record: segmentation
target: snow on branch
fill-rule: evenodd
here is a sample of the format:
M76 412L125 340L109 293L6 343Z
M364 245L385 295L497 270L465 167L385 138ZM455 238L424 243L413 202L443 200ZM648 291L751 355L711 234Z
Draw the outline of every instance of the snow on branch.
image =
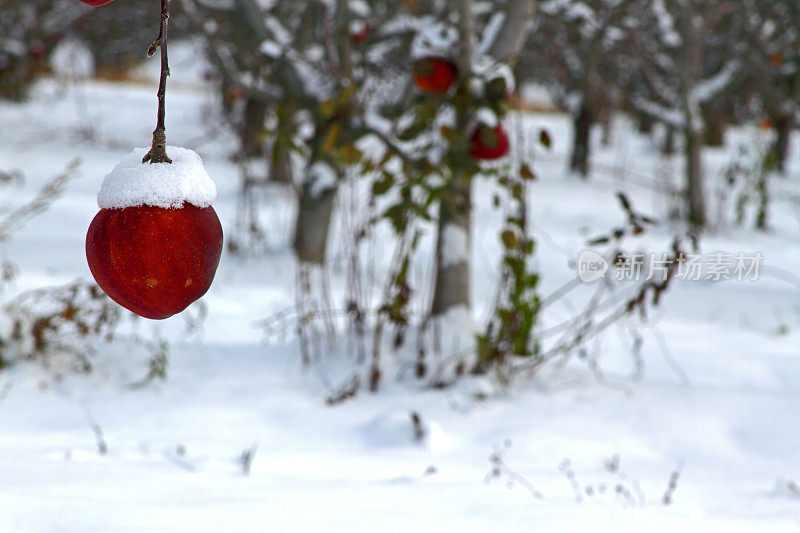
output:
M696 84L692 91L692 98L699 103L704 103L711 100L723 92L732 85L741 69L741 63L737 60L732 60L725 65L717 74Z

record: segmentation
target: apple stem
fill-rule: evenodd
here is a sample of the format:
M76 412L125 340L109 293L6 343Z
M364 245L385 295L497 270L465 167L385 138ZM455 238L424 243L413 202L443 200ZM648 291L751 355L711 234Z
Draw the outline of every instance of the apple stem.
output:
M161 18L159 36L153 43L148 51L148 56L154 55L156 47L161 49L161 68L159 88L157 93L158 103L158 109L157 126L153 133L153 139L151 149L144 158L142 162L159 163L172 163L171 159L167 156L166 151L165 108L165 101L167 78L170 74L168 60L167 48L169 12L170 0L161 0Z

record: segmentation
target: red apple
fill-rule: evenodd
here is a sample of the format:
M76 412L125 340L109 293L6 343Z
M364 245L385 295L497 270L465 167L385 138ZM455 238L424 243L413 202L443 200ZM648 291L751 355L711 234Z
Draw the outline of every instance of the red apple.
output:
M368 36L371 29L369 25L363 22L358 28L351 33L351 37L354 43L359 44L364 42Z
M121 209L101 209L90 225L86 240L86 253L90 269L97 283L113 301L141 316L151 319L164 319L182 311L206 293L212 283L221 255L223 240L221 224L212 206L202 208L186 203L178 209L147 206L129 207Z
M447 92L453 84L457 76L458 72L457 66L451 61L445 58L437 57L428 57L419 60L413 65L414 82L417 88L422 91L437 94L443 94Z
M114 0L79 0L82 2L90 6L94 7L98 7L103 6L109 3Z
M508 137L501 124L494 128L481 124L475 130L471 137L470 155L475 159L480 160L494 160L504 157L508 153L510 146Z

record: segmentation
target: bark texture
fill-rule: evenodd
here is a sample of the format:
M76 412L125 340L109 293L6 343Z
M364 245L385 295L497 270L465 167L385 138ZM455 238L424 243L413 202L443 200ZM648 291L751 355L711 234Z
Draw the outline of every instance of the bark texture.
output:
M685 58L685 66L681 83L681 95L684 119L685 159L686 190L690 224L701 229L706 223L705 195L704 186L704 170L702 158L702 152L704 144L704 121L700 107L693 94L697 83L701 76L703 59L700 44L699 30L693 13L689 12L684 15L682 22L684 28L685 42L684 46Z
M594 122L593 114L586 103L583 103L576 114L573 118L574 131L573 142L573 146L570 161L570 170L579 174L585 179L588 175L589 171L590 149L590 141L591 128Z
M791 115L782 115L773 118L772 120L776 133L776 138L772 150L776 165L776 170L782 174L786 173L789 154L790 143L794 122Z
M315 191L313 185L306 180L301 190L295 231L294 248L298 258L301 262L319 265L324 264L327 252L328 237L334 210L335 200L337 189L333 187L319 191Z

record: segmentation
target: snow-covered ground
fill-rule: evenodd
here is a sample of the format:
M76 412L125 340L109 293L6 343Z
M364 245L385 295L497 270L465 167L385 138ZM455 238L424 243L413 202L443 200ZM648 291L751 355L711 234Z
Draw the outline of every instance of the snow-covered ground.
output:
M421 531L796 531L800 525L800 286L800 208L779 191L773 204L771 232L724 228L702 240L702 251L761 252L765 268L759 281L679 281L649 324L622 323L590 345L604 376L600 380L581 363L547 371L504 390L487 379L466 380L440 392L390 371L379 394L364 392L336 407L325 406L326 391L346 377L353 364L352 345L342 336L322 362L303 370L295 341L265 343L255 322L293 304L295 265L286 245L291 209L279 196L264 209L275 250L247 260L225 255L206 302L209 311L200 336L185 337L182 317L140 326L141 332L170 339L169 380L136 389L127 386L146 371L122 346L112 346L94 356L95 374L56 379L38 364L21 364L0 373L0 531L248 530ZM69 87L45 80L25 105L0 104L0 169L22 169L27 187L10 201L19 204L78 155L83 159L79 176L52 207L15 234L2 250L21 271L3 297L36 287L90 278L83 247L85 231L96 211L95 196L101 179L132 147L148 145L155 118L154 90L150 86L89 83ZM657 192L669 170L652 144L619 119L609 147L600 149L591 182L581 182L563 171L570 138L569 120L562 115L533 115L526 122L550 130L554 150L537 152L531 198L545 295L575 276L574 263L586 240L624 221L613 194L623 188L639 210L665 220L665 197ZM237 170L226 158L233 140L215 126L214 96L198 88L178 87L168 93L168 142L197 150L220 191L215 207L229 236L235 221ZM493 296L498 267L497 220L488 184L478 183L473 252L476 318L480 318ZM745 127L731 134L731 149L707 151L713 205L722 167L762 134ZM780 181L780 191L800 191L800 138L794 139L791 178ZM637 363L626 336L629 324L642 334L642 379L630 379ZM660 250L678 228L663 224L647 240L648 245ZM334 299L341 305L342 269L333 264ZM379 237L369 245L376 261L391 255ZM108 450L101 456L91 426L99 424ZM243 472L241 454L256 449L249 476ZM552 310L551 321L574 312L566 303ZM668 506L662 502L674 472L679 474ZM499 476L492 476L494 453L501 454ZM413 279L426 283L425 260ZM414 415L425 437L414 441ZM431 257L427 240L421 255Z

